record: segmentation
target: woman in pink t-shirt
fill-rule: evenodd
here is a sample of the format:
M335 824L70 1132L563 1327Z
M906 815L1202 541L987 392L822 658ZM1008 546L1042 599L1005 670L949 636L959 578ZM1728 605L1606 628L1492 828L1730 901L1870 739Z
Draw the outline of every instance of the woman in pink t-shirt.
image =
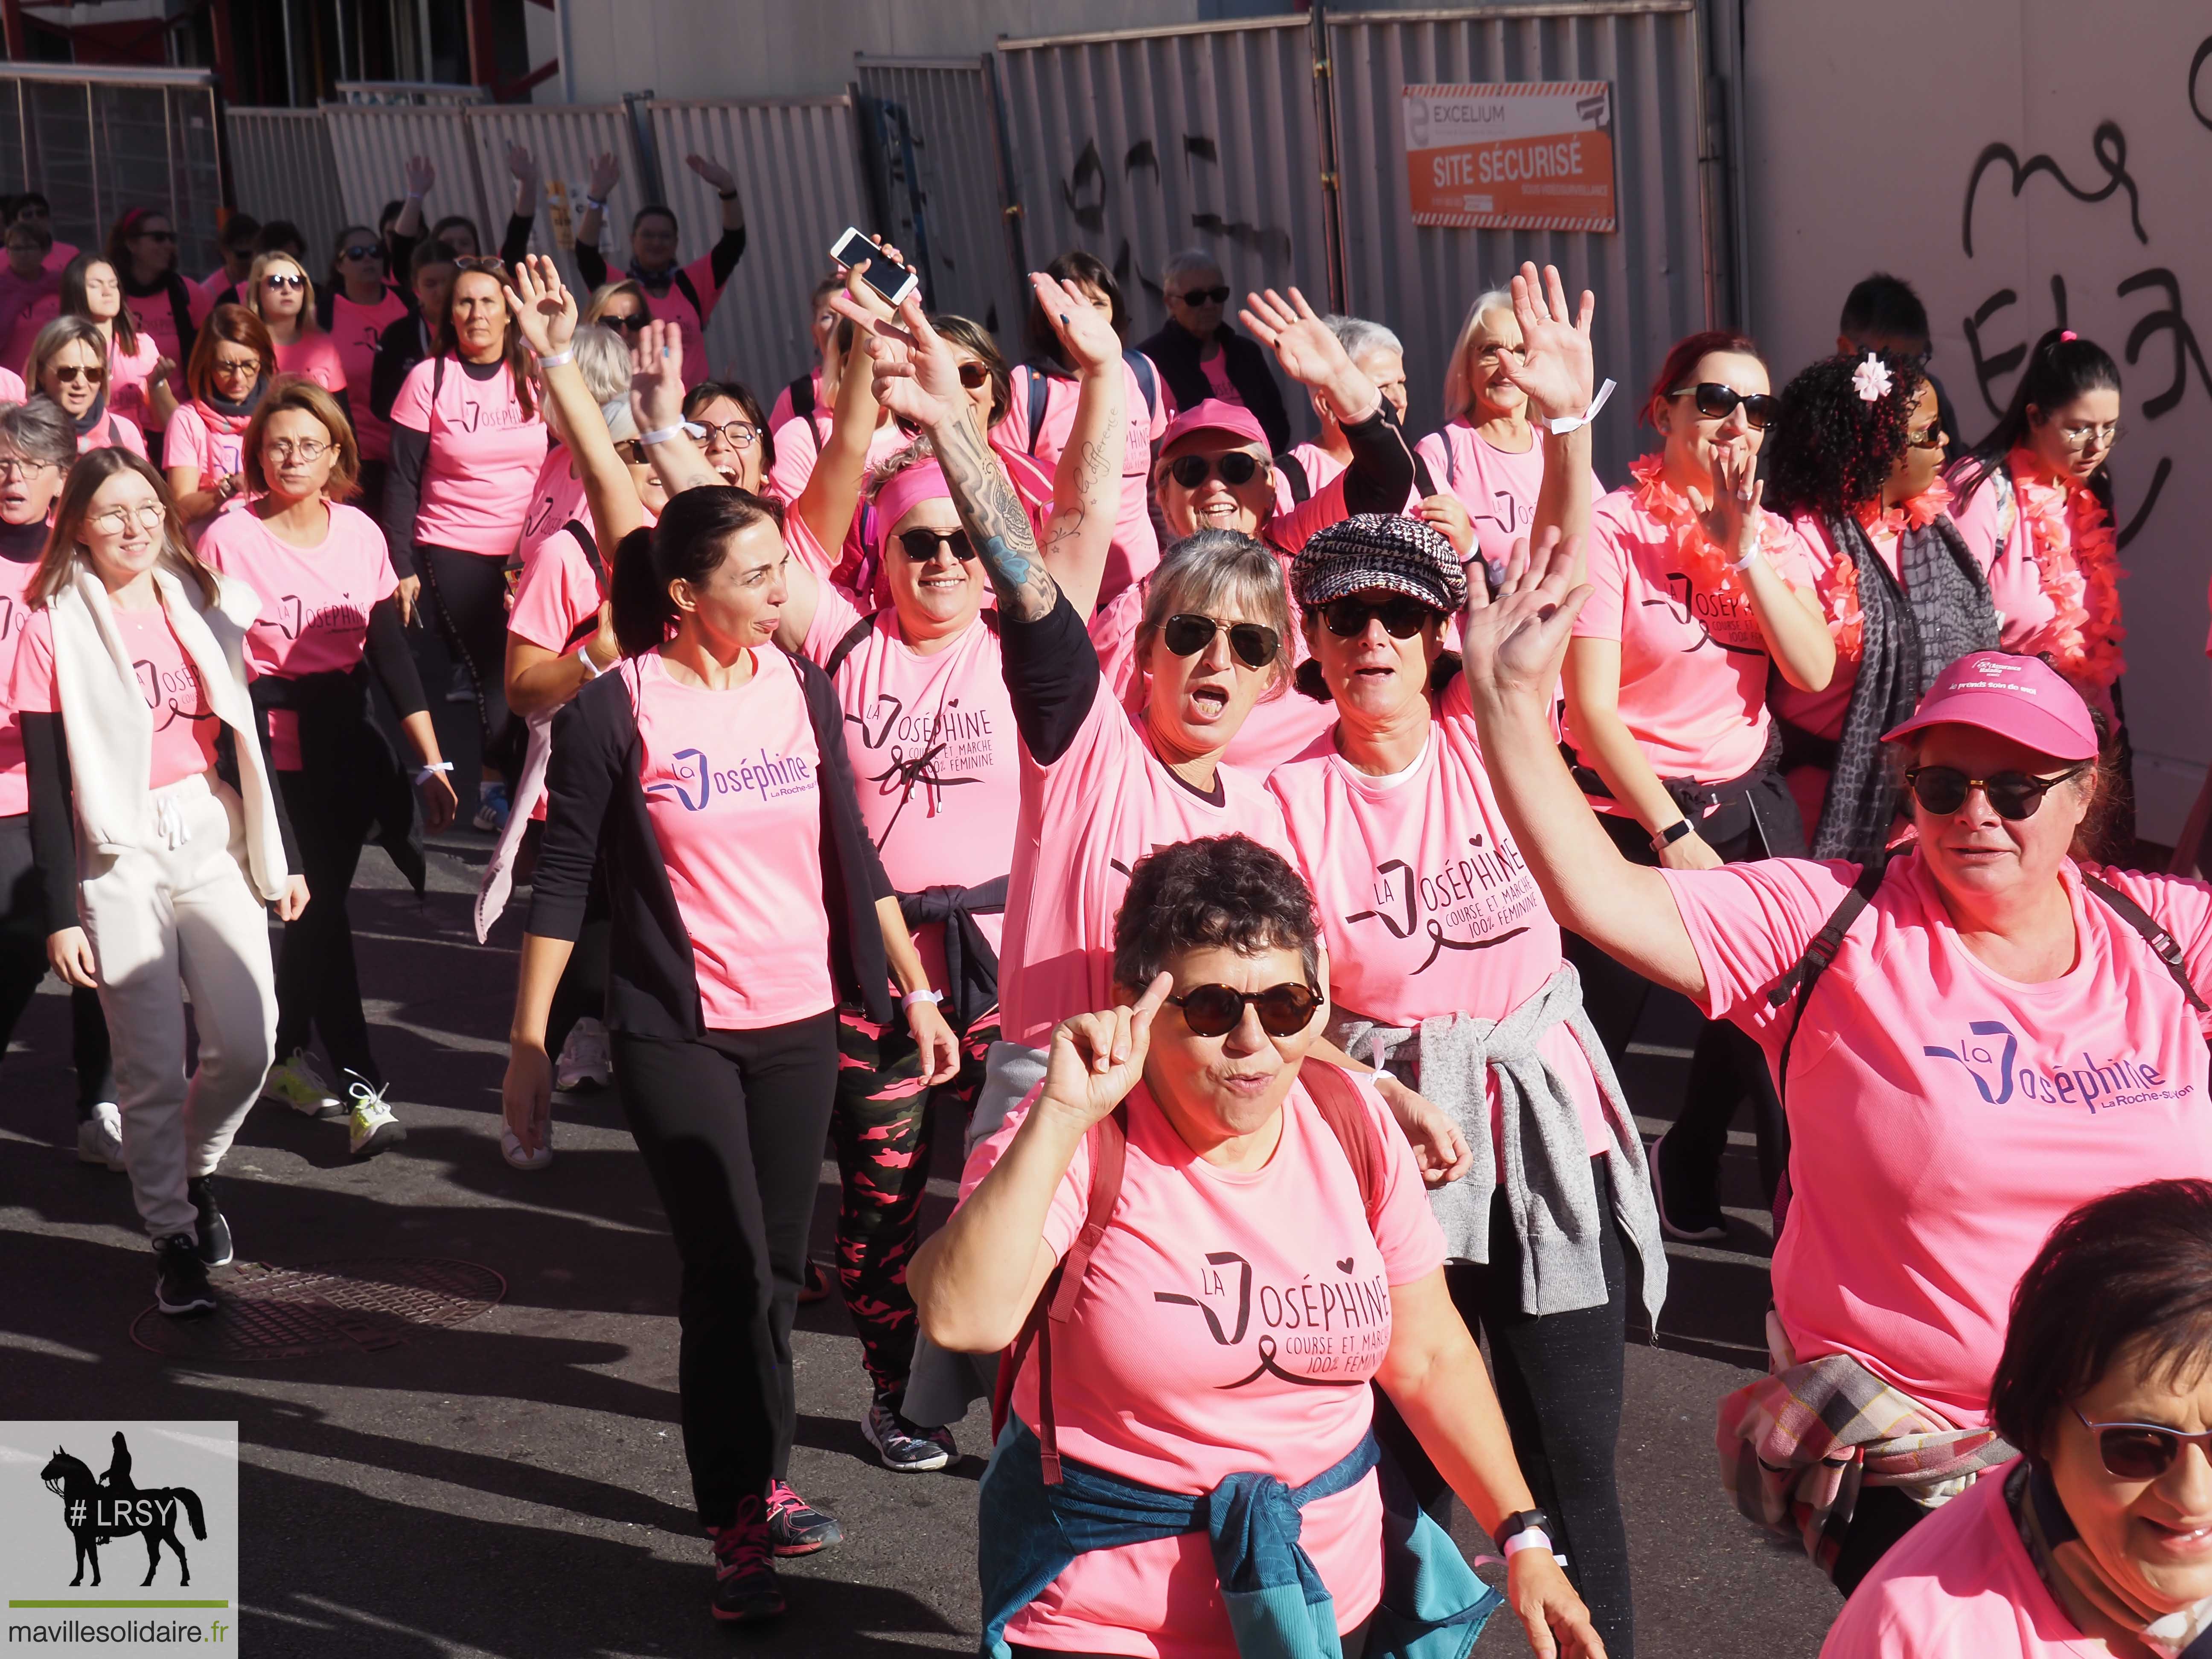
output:
M246 286L246 303L267 328L275 348L279 374L310 380L334 395L343 413L348 406L348 380L343 353L319 322L314 286L301 258L288 252L267 252L257 258Z
M162 357L154 338L138 330L130 309L125 305L119 276L104 257L88 253L74 259L64 272L60 297L61 314L84 318L100 329L107 343L107 397L110 408L141 429L151 452L158 451L160 438L176 403L169 385L177 364Z
M685 167L716 191L720 205L720 235L706 253L679 268L679 228L675 213L658 202L637 210L630 227L628 276L638 283L651 301L655 317L674 323L682 330L684 356L691 385L710 377L709 355L703 332L747 245L744 216L734 178L725 167L695 152L685 156ZM596 158L587 185L586 200L575 226L574 255L587 290L597 290L610 279L606 258L600 247L608 197L621 179L620 165L609 151Z
M259 318L242 306L219 306L198 332L185 375L190 397L173 415L165 434L163 465L181 517L196 535L213 516L236 503L243 487L243 432L276 373L276 349Z
M1444 1286L1445 1242L1424 1202L1416 1164L1371 1090L1316 1054L1323 999L1315 902L1286 860L1245 837L1231 836L1164 848L1137 860L1115 926L1111 1004L1057 1024L1042 1088L969 1160L960 1209L918 1256L912 1273L925 1326L939 1342L985 1352L1014 1345L1010 1410L980 1492L984 1653L1141 1652L1168 1659L1231 1659L1238 1652L1367 1651L1368 1620L1388 1595L1394 1613L1410 1613L1406 1569L1419 1561L1429 1620L1458 1622L1466 1645L1498 1604L1377 1450L1373 1383L1379 1384L1507 1555L1508 1593L1531 1639L1570 1656L1604 1651L1524 1483L1480 1357ZM1424 1633L1401 1618L1390 1652Z
M362 462L357 501L361 510L381 525L384 491L391 450L390 426L372 408L371 391L379 344L385 332L411 312L409 296L386 276L384 246L376 233L367 226L349 226L339 232L334 242L327 284L316 295L315 323L336 347L347 392L346 413L356 433Z
M255 704L267 724L275 772L300 844L301 868L315 898L286 928L278 974L277 1059L262 1092L312 1117L338 1112L343 1103L309 1057L315 1035L343 1078L351 1157L374 1156L405 1136L383 1096L386 1084L370 1046L355 963L347 898L365 839L374 834L419 894L427 874L414 838L416 795L433 833L451 823L456 802L404 632L381 531L365 514L342 503L356 484L359 458L351 430L332 395L311 381L283 380L264 398L245 434L244 468L254 500L242 511L220 516L203 538L198 552L210 567L253 588L262 609L246 641ZM383 686L414 756L414 789L370 714L370 671Z
M30 386L54 402L74 422L81 453L113 445L143 457L145 440L134 422L112 410L108 402L108 355L106 341L96 325L78 317L58 317L40 330L25 365Z
M2212 890L2203 884L2079 865L2070 852L2109 781L2090 709L2039 659L1972 652L1938 676L1912 720L1884 735L1905 763L1914 841L1882 865L1775 859L1705 871L1653 871L1625 859L1586 812L1545 720L1547 690L1582 601L1564 550L1469 619L1463 643L1469 688L1493 787L1554 915L1599 948L1751 1035L1782 1087L1790 1129L1790 1201L1773 1255L1772 1376L1724 1403L1720 1443L1741 1504L1790 1522L1846 1589L1934 1503L2009 1452L1988 1430L1990 1387L2013 1289L2058 1219L2088 1198L2154 1176L2212 1175L2203 985L2212 985ZM1875 1477L1862 1492L1832 1472L1860 1462Z
M2194 1650L2212 1617L2212 1482L2206 1476L2203 1435L2212 1424L2205 1285L2212 1282L2212 1182L2163 1179L2087 1202L2060 1223L2020 1281L1992 1396L1993 1418L2007 1442L2025 1452L1916 1528L1863 1581L1827 1636L1821 1659L2064 1659L2093 1654L2162 1655Z
M528 356L520 332L510 327L504 267L496 260L462 260L434 354L411 369L392 408L393 448L384 523L396 570L423 578L427 605L474 692L483 757L474 828L497 835L509 817L508 772L520 765L503 687L507 562L516 545L548 446Z
M48 961L68 985L98 988L115 1051L125 1164L159 1261L155 1306L171 1317L210 1313L216 1305L206 1271L232 1260L232 1239L210 1182L269 1068L275 1007L265 905L289 921L305 908L309 890L290 866L289 834L246 689L246 633L258 613L257 596L194 558L160 477L142 457L109 447L79 459L56 506L52 537L26 595L34 614L14 660L7 700L21 721L38 865L46 878ZM198 1061L188 1075L185 986L188 984Z

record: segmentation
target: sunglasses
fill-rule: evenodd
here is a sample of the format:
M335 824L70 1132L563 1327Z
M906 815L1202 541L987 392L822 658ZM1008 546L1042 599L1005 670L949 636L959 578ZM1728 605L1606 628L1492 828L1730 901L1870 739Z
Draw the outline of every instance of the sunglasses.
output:
M268 273L262 278L264 287L279 291L293 291L305 289L306 278L296 274Z
M1225 303L1231 291L1228 285L1224 284L1208 289L1197 289L1187 290L1181 297L1183 303L1194 307L1210 303L1218 304Z
M1224 1036L1241 1024L1247 1006L1256 1010L1262 1030L1273 1037L1291 1037L1304 1030L1322 1001L1321 996L1304 983L1284 982L1258 992L1245 992L1221 984L1200 985L1181 995L1170 995L1165 1000L1182 1011L1186 1024L1194 1035L1206 1037Z
M2015 823L2034 816L2048 790L2081 775L2090 769L2086 763L2071 768L2056 777L2044 778L2017 772L2001 773L1987 779L1972 779L1959 769L1940 766L1918 766L1907 770L1904 780L1918 804L1931 813L1945 816L1960 810L1972 790L1980 788L2000 817Z
M1261 459L1242 451L1233 451L1214 457L1195 454L1179 455L1170 464L1169 475L1185 489L1195 490L1217 473L1224 483L1235 489L1251 483L1263 464Z
M1222 623L1213 617L1193 613L1179 613L1168 618L1160 636L1170 651L1180 657L1193 657L1206 648L1218 632L1225 627L1233 654L1248 666L1255 670L1266 667L1274 660L1279 649L1279 638L1273 629L1252 623Z
M1388 634L1395 639L1407 639L1419 633L1426 623L1443 614L1436 609L1410 597L1398 596L1376 603L1350 597L1330 601L1322 608L1322 621L1331 633L1344 638L1358 637L1365 632L1371 618L1380 617Z
M1918 434L1908 433L1906 436L1906 447L1916 449L1941 450L1948 441L1939 423L1931 425Z
M989 371L984 364L975 362L964 362L958 366L958 378L963 387L970 391L982 388L989 380Z
M602 318L599 320L602 325L617 328L625 333L635 334L642 331L653 319L643 311L620 316Z
M1692 395L1698 414L1715 420L1726 419L1741 404L1747 424L1753 429L1764 431L1778 412L1778 399L1769 394L1744 394L1721 382L1700 382L1694 386L1680 387L1668 394L1670 398Z
M343 250L342 258L356 261L378 258L381 251L374 245L350 245Z
M2173 1464L2185 1444L2197 1446L2212 1457L2212 1431L2190 1433L2158 1425L2127 1423L2092 1423L2069 1401L2069 1410L2096 1436L2100 1459L2107 1472L2121 1480L2146 1481L2156 1480Z
M495 257L474 255L456 256L453 262L459 272L479 271L504 276L506 267L502 259Z
M897 538L908 560L920 565L934 560L940 547L948 549L956 559L963 563L975 560L978 555L964 529L948 532L925 526L919 526L899 533Z
M97 385L105 380L105 369L98 367L71 366L53 366L49 371L58 384L65 386L75 386L82 377L88 384Z

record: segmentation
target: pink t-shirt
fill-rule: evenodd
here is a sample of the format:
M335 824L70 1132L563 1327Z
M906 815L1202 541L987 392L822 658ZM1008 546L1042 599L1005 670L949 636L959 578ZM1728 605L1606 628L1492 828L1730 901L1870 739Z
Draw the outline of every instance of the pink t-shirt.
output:
M1226 367L1226 351L1218 350L1212 356L1202 360L1200 366L1207 380L1210 397L1242 406L1244 400L1231 380Z
M241 471L243 436L246 421L215 412L198 399L179 405L164 432L164 468L195 467L199 474L198 488L210 489L222 478ZM243 494L226 504L228 507L242 504Z
M27 400L27 391L21 376L10 369L0 367L0 403L20 403Z
M111 447L119 447L143 458L148 453L143 435L133 422L111 409L103 414L100 420L77 438L79 454L87 453L94 449Z
M278 373L307 379L334 394L346 390L349 380L341 349L333 336L318 331L304 332L292 343L276 345ZM366 404L366 380L362 402Z
M604 598L596 573L575 537L557 526L553 533L541 538L523 554L523 566L508 618L509 635L564 657L586 648L590 635L572 646L568 643L576 629L588 620L596 627L598 611ZM546 801L542 793L532 806L531 818L541 822L546 815ZM588 512L580 508L578 516L588 524Z
M532 486L546 458L547 433L540 416L523 410L512 375L502 363L496 374L480 380L460 359L446 358L441 376L435 357L417 363L406 377L393 404L392 423L428 434L415 532L417 542L502 558L514 550Z
M1966 503L1952 507L1954 524L1987 576L2000 627L2001 649L2031 655L2048 647L2050 629L2057 618L2057 606L2044 588L2031 531L2019 510L2017 496L1999 488L1994 480L1984 480Z
M787 383L779 392L769 412L769 432L778 432L786 422L796 416L790 384ZM813 404L819 406L823 395L823 375L818 363L811 369L808 378L811 390Z
M196 284L187 281L189 314L195 326L203 325L218 306L224 303L241 303L236 293L244 279L232 279L225 267L219 267ZM163 309L167 309L166 301L160 301Z
M1530 447L1519 453L1501 449L1484 439L1465 420L1457 420L1419 440L1415 453L1425 462L1437 489L1455 495L1468 511L1480 553L1494 575L1502 574L1514 541L1528 537L1544 477L1543 446L1532 428ZM1594 469L1589 477L1590 500L1594 505L1607 494Z
M876 612L872 629L845 657L836 677L864 820L894 889L907 894L933 885L978 886L1009 873L1020 798L1018 742L995 628L979 616L954 642L928 655L917 653L901 641L894 611ZM823 583L803 652L823 665L862 615L840 590ZM933 924L915 934L933 987L946 986L942 924ZM976 921L995 951L1003 943L1003 915L983 913Z
M109 376L108 392L110 411L130 421L143 429L153 425L147 390L161 352L150 336L139 334L136 350L125 354L118 338L110 336L108 356Z
M1407 1145L1365 1085L1359 1091L1389 1164L1371 1228L1351 1163L1300 1084L1285 1100L1282 1138L1268 1163L1255 1171L1224 1170L1194 1155L1141 1085L1129 1097L1127 1158L1113 1221L1088 1263L1079 1316L1054 1331L1054 1407L1064 1455L1164 1491L1205 1493L1237 1472L1265 1472L1293 1486L1310 1481L1358 1447L1372 1421L1370 1388L1392 1337L1391 1287L1422 1280L1443 1266L1444 1247ZM1164 1659L1234 1659L1237 1650L1206 1534L1200 1533L1082 1553L1007 1628L1010 1640L1050 1649L1154 1655ZM1331 1592L1340 1631L1358 1625L1377 1605L1382 1583L1380 1489L1372 1473L1352 1487L1302 1510L1300 1541ZM1087 1140L1054 1192L1043 1228L1045 1243L1063 1255L1085 1222L1091 1172ZM1027 1116L1027 1102L971 1156L963 1178L963 1198L984 1179ZM1031 1426L1039 1420L1037 1364L1032 1358L1014 1386L1012 1410Z
M198 670L185 654L163 609L125 610L111 606L111 614L125 649L131 653L138 688L154 717L149 787L157 791L212 767L220 720L209 704ZM52 714L58 710L51 613L43 607L33 612L19 641L10 678L9 700L20 714Z
M2003 1492L2007 1479L2019 1466L2010 1462L1983 1474L1968 1490L1928 1516L1890 1548L1846 1602L1820 1649L1820 1659L2109 1659L2107 1645L2083 1635L2052 1596L2026 1549Z
M1102 604L1149 573L1158 562L1161 550L1150 514L1149 497L1152 458L1174 411L1165 384L1155 367L1152 373L1155 407L1148 408L1138 374L1124 362L1126 428L1121 484L1115 530L1098 594ZM1007 413L996 435L1010 447L1029 453L1048 471L1056 467L1073 426L1080 383L1061 374L1044 374L1045 408L1037 434L1029 431L1030 384L1037 372L1030 363L1014 368Z
M15 659L32 614L25 602L25 592L38 568L38 561L0 558L0 817L17 816L29 810L22 735L12 696L4 694L11 678Z
M745 685L722 692L678 683L658 653L647 653L623 672L634 696L643 757L641 783L675 898L691 939L705 1025L713 1030L750 1030L786 1024L822 1013L837 1001L830 976L829 923L822 902L820 757L798 674L772 649L763 649Z
M1417 1027L1422 1019L1456 1012L1499 1021L1541 989L1563 961L1561 938L1498 805L1483 760L1463 675L1437 698L1428 743L1411 775L1389 782L1355 770L1337 751L1333 732L1269 775L1267 787L1281 805L1299 867L1315 895L1330 965L1332 1000L1339 1009L1390 1025ZM1612 1147L1595 1078L1579 1045L1565 1025L1554 1025L1539 1042L1540 1053L1577 1100L1593 1157ZM1493 1117L1500 1107L1494 1079L1488 1091Z
M581 479L574 474L571 454L565 444L556 444L545 455L533 483L520 532L518 550L526 562L538 546L560 532L570 520L578 520L596 532Z
M1019 823L1012 860L1001 957L1001 1030L1007 1042L1042 1048L1052 1026L1065 1017L1111 1007L1114 925L1134 862L1160 846L1239 832L1296 863L1280 809L1259 777L1227 764L1218 768L1213 793L1204 795L1169 769L1103 680L1091 708L1070 746L1050 767L1040 767L1024 751Z
M369 394L378 344L383 330L408 313L409 308L397 290L387 285L378 302L368 306L357 305L341 290L334 295L329 337L337 348L343 376L342 384L355 389L349 397L349 412L362 460L386 460L390 454L390 426L369 408Z
M683 273L699 299L696 307L684 295L682 286L672 280L665 294L647 294L647 303L653 318L678 324L682 337L683 376L686 391L712 376L704 329L723 292L715 279L711 252L683 267Z
M50 270L27 283L9 270L0 266L0 316L8 319L4 343L0 344L0 359L20 373L27 370L27 362L40 328L59 314L58 275Z
M831 425L831 410L819 406L812 416L792 419L774 430L775 463L763 481L763 494L772 495L787 505L795 504L805 489ZM893 421L878 427L871 435L866 465L872 469L907 448L913 440ZM856 507L853 524L846 537L837 562L842 567L857 564L867 553L861 527L870 510L864 499Z
M1594 508L1587 574L1593 592L1574 623L1575 637L1614 640L1620 647L1618 714L1659 778L1693 777L1705 784L1734 780L1753 770L1765 751L1771 718L1765 695L1771 662L1748 601L1734 582L1716 591L1706 576L1686 570L1668 526L1642 509L1633 485L1610 493ZM1792 527L1786 547L1768 556L1780 575L1800 588L1810 585L1811 568L1802 538ZM1625 811L1616 801L1595 800L1598 811Z
M2080 946L2076 964L2059 979L2030 986L2003 978L1966 950L1917 853L1901 856L1807 1003L1787 1077L1793 1204L1771 1266L1776 1308L1800 1360L1844 1352L1964 1427L1983 1425L2015 1284L2059 1218L2086 1200L2154 1177L2212 1176L2212 1111L2206 1102L2208 1018L2196 1017L2150 946L2107 905L2085 893L2070 861L2061 867ZM1799 960L1858 873L1851 863L1771 860L1699 872L1664 871L1707 981L1706 1012L1735 1020L1777 1061L1793 1005L1772 1008L1764 994ZM2190 880L2108 869L2098 873L2147 909L2179 941L2192 981L2212 988L2212 888Z

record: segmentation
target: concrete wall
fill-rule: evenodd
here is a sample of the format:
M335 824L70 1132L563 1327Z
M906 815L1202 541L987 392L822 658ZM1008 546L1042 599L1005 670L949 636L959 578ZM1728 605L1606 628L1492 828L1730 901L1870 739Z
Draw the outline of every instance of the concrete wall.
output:
M1996 361L2057 322L2062 294L2067 325L2104 344L2122 364L2126 434L2115 457L2119 522L2136 532L2124 548L2125 699L2134 734L2142 834L2170 841L2212 757L2206 714L2206 525L2212 506L2212 377L2189 319L2212 320L2212 225L2203 209L2212 152L2212 17L2199 0L2136 0L2118 8L2061 0L1745 0L1747 155L1754 328L1780 377L1833 348L1838 311L1851 283L1881 268L1912 280L1931 312L1937 372L1953 394L1971 441L1992 425L2014 380Z

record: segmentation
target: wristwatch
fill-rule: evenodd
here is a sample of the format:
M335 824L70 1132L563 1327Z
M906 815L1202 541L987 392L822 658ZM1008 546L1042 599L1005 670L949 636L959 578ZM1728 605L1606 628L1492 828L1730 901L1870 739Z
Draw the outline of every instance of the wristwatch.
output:
M1654 852L1663 853L1666 848L1692 833L1694 827L1686 816L1651 836L1650 843Z
M1543 1532L1548 1543L1551 1520L1542 1509L1533 1508L1507 1515L1500 1522L1494 1540L1503 1550L1513 1538L1521 1534L1533 1529Z

